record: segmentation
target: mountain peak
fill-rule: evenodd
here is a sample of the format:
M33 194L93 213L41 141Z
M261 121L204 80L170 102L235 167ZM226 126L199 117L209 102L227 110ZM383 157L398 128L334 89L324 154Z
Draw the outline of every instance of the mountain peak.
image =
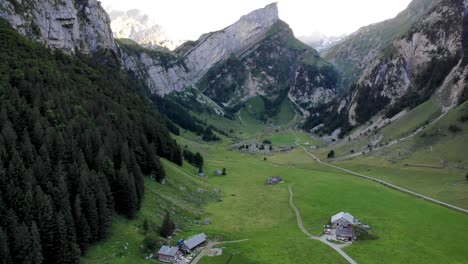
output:
M263 26L269 26L276 22L279 18L278 11L278 6L276 2L274 2L264 7L253 11L248 14L241 17L239 21L240 22L244 21L252 23L252 22L257 23Z

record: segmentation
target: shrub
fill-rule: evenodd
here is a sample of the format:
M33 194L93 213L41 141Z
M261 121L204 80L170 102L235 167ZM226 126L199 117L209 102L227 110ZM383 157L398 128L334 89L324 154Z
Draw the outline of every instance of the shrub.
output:
M455 134L456 133L461 132L462 130L461 128L456 125L450 125L448 128L449 131Z

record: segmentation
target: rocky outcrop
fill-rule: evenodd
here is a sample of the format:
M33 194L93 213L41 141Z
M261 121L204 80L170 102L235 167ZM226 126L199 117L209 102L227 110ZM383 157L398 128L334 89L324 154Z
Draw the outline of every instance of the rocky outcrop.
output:
M123 60L126 69L135 73L146 81L152 92L161 95L182 91L191 86L195 86L207 97L223 107L229 109L234 109L247 100L253 97L262 96L268 101L274 104L279 103L288 96L303 108L318 105L331 100L336 94L337 74L333 67L322 59L316 51L295 38L293 33L287 24L279 20L277 5L271 4L262 9L256 10L242 17L234 24L220 31L204 34L197 42L187 42L179 48L174 53L163 55L169 59L161 60L162 53L134 49L123 46Z
M362 28L345 38L341 41L323 52L323 56L334 65L339 70L342 80L340 90L347 90L354 81L358 80L362 73L373 60L380 55L381 51L396 38L402 35L416 22L436 3L441 0L413 0L408 7L394 18L378 23L367 26Z
M289 94L289 98L305 109L317 105L329 102L336 94L337 73L333 67L322 59L315 50L296 39L292 31L287 24L282 21L277 21L269 30L266 37L239 55L234 56L210 69L197 85L201 91L216 102L226 107L233 108L253 97L261 96L268 102L270 110L280 104Z
M432 98L444 108L451 108L463 100L468 81L467 75L468 71L463 61L464 55L462 48L464 44L462 33L465 29L463 15L466 8L462 0L440 0L401 37L395 38L392 43L388 45L371 61L357 81L352 85L349 92L324 109L317 109L305 125L310 128L323 124L321 132L330 133L341 127L343 135L353 127L363 124L378 114L390 118L406 109L410 109ZM341 120L337 124L334 120Z
M262 9L256 10L242 17L234 24L220 31L204 34L200 39L195 42L189 42L184 44L175 51L175 54L182 63L169 68L161 67L160 62L156 60L150 61L148 54L143 51L136 55L127 53L124 60L126 69L135 72L143 72L146 76L151 78L148 81L152 93L164 95L174 91L181 91L187 86L195 84L202 78L205 73L217 63L226 59L233 54L238 54L247 49L264 37L266 33L275 22L278 21L278 10L276 4L271 4Z
M262 39L275 22L279 21L277 4L273 3L262 9L256 10L240 18L240 20L223 30L211 33L205 34L198 40L193 48L187 51L178 53L184 60L190 71L189 75L193 80L198 81L213 65L222 60L226 59L232 54L237 54L248 48Z
M349 112L349 120L352 124L361 123L388 105L394 106L394 110L389 115L396 114L405 107L421 103L430 98L441 85L460 59L461 41L461 33L460 26L453 26L462 24L463 3L458 0L444 0L434 7L401 38L396 40L388 46L384 50L364 71L356 85L350 109L356 109L356 113ZM366 106L371 99L376 100L377 104L370 108ZM367 98L361 101L360 98Z
M0 17L6 19L17 30L22 34L30 38L43 43L53 49L59 49L72 54L76 51L87 53L96 51L102 48L116 50L116 45L110 27L110 20L107 14L97 0L39 0L35 1L15 0L4 0L0 2Z

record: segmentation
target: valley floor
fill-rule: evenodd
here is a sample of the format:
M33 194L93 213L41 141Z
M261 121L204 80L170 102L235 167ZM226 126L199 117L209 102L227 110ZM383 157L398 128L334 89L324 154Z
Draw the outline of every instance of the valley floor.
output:
M180 144L201 152L205 158L207 179L196 177L196 170L188 166L179 168L167 162L163 163L168 172L168 185L160 185L149 181L144 204L137 220L131 221L120 219L116 220L111 238L91 250L84 259L84 263L134 263L146 261L138 248L143 238L139 231L143 217L161 215L161 210L170 209L181 213L176 223L183 227L183 232L177 235L176 239L203 231L213 241L232 241L248 239L242 242L216 245L224 252L221 256L203 256L198 263L206 264L229 263L233 264L264 263L349 263L343 257L330 247L319 241L311 239L299 229L295 212L289 204L289 186L293 185L295 205L300 212L303 228L313 236L319 236L332 215L342 211L348 212L372 227L373 239L358 241L342 250L358 263L467 263L468 215L437 205L381 185L317 163L298 147L289 152L265 156L229 151L230 140L226 139L221 143L205 144L188 133L176 138ZM464 208L468 207L468 183L462 179L461 172L447 173L448 169L435 170L430 168L402 166L398 163L389 163L381 156L365 156L355 159L332 163L388 181L398 185ZM264 131L255 135L257 139L267 138L272 140L273 144L294 145L297 137L287 129ZM191 193L187 192L181 197L176 192L184 188L196 190L200 188L208 190L218 188L222 192L214 198L209 195L192 197L209 202L193 203ZM265 184L266 178L279 175L286 183L271 186ZM300 132L298 143L307 147L311 144L319 144ZM187 219L210 219L211 225L202 225ZM226 167L227 176L214 176L212 172ZM315 151L321 157L328 149ZM159 194L152 193L151 189L156 190ZM448 185L439 186L442 181ZM126 242L130 249L125 249ZM411 158L420 155L416 153ZM159 222L162 216L157 216Z

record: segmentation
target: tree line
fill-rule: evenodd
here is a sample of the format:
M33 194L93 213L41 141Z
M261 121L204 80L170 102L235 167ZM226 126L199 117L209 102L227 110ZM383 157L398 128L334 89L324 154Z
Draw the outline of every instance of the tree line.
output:
M144 192L144 175L161 182L166 175L158 157L163 157L182 166L182 152L176 141L172 139L165 125L165 119L155 112L153 105L132 91L134 83L119 67L118 60L114 54L104 51L91 56L79 54L71 56L49 50L27 40L10 27L6 21L0 19L0 132L0 216L0 260L4 263L79 263L79 258L91 244L106 237L110 229L114 212L133 219L140 207Z

